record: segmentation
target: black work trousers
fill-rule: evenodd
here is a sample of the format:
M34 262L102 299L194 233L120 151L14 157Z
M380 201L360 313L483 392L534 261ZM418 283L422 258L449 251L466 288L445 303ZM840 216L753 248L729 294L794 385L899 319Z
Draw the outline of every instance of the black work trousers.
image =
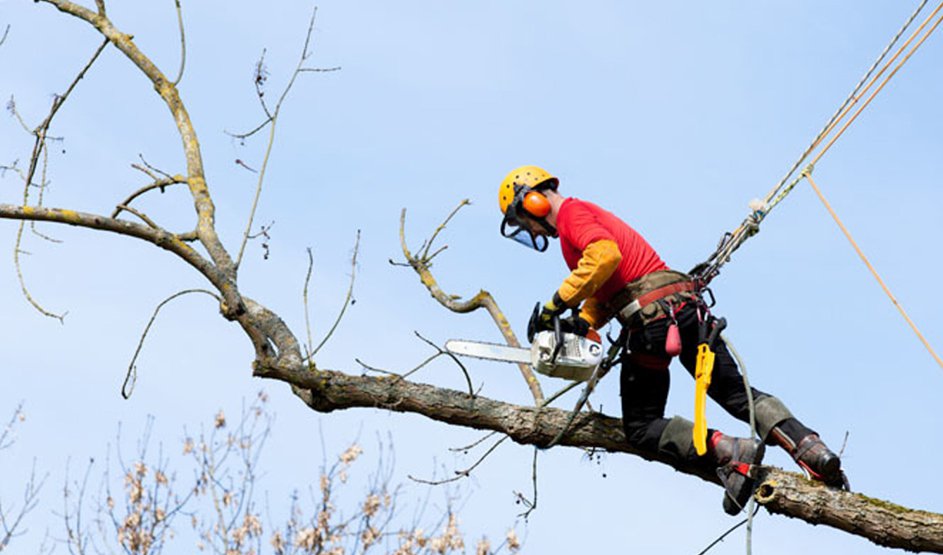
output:
M629 352L623 359L620 379L623 425L628 442L637 449L658 453L664 431L670 420L663 417L670 385L669 366L671 358L665 351L665 343L670 319L663 318L632 329L629 338ZM719 337L713 346L715 359L708 396L734 417L749 423L749 404L742 376L724 341ZM696 358L699 339L699 321L696 306L689 302L675 314L682 342L682 350L679 356L681 363L693 378L696 368ZM681 453L672 453L679 458L690 460L698 459L692 445ZM752 387L752 394L755 401L768 394ZM804 434L809 429L803 427L796 434Z

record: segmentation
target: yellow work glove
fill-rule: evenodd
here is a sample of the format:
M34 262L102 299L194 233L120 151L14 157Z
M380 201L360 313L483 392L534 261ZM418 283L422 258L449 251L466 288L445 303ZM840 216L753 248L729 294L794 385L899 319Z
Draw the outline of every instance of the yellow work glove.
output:
M554 328L553 323L553 319L563 313L568 308L560 296L559 292L555 292L552 298L543 305L538 320L538 331L547 330L551 330Z

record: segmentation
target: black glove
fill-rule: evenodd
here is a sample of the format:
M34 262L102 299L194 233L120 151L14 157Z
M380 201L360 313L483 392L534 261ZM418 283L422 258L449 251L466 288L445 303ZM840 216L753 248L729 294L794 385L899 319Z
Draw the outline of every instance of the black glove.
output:
M568 333L573 333L577 335L585 337L589 333L591 326L589 322L575 314L567 318L561 320L561 331Z

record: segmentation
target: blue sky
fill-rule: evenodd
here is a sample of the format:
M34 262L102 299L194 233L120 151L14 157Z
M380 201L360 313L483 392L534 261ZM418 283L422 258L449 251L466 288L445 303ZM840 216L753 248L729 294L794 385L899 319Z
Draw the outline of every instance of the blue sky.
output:
M253 243L240 276L243 292L279 312L299 335L305 333L301 297L308 247L314 249L313 323L317 336L330 326L347 289L350 253L357 230L362 230L355 304L318 360L322 367L360 372L354 357L385 368L409 368L429 355L413 329L440 343L451 337L500 339L485 314L453 315L434 303L412 273L386 262L399 256L398 213L408 207L407 233L416 246L463 197L472 201L442 235L449 247L433 268L444 290L469 297L481 287L492 292L522 335L531 306L552 293L566 273L557 249L537 255L499 237L495 189L508 169L538 163L561 177L561 192L603 204L646 235L670 265L685 271L712 251L720 235L742 221L750 199L765 195L801 152L913 9L916 3L774 2L651 3L625 2L389 2L327 0L318 4L313 65L343 70L303 76L285 106L257 222L273 222L270 259ZM2 475L25 478L34 457L52 480L21 544L30 551L53 526L66 461L102 455L121 421L125 430L141 429L149 414L158 418L154 434L173 445L185 425L205 421L220 408L232 412L264 386L278 415L264 486L274 498L315 479L318 464L359 434L369 452L377 433L394 439L397 481L468 463L446 451L478 435L413 416L364 409L321 416L306 409L284 387L250 377L251 348L239 329L221 319L209 298L189 297L168 307L143 349L137 391L129 402L117 395L125 369L154 305L179 289L206 285L192 270L152 246L87 231L41 226L64 245L28 237L23 268L33 295L49 309L69 312L65 325L39 315L21 298L11 255L0 266L0 417L23 400L27 416L15 448L0 457ZM933 479L942 449L934 439L943 419L936 409L943 376L858 260L805 183L765 221L762 232L741 249L713 285L729 336L746 360L753 384L778 396L837 449L848 432L845 464L854 489L905 505L943 513L941 488ZM943 339L935 287L943 168L941 41L934 35L815 169L818 182L931 343ZM623 454L590 463L579 451L558 448L539 456L540 507L520 529L529 553L593 552L696 553L735 521L721 512L719 488ZM264 47L274 94L296 63L312 4L286 0L268 11L251 2L184 3L188 67L180 88L200 135L223 240L236 251L256 182L234 159L258 166L265 146L260 138L240 145L223 132L252 129L261 119L252 87L253 65ZM104 213L145 180L130 166L139 156L171 172L185 169L171 119L150 86L119 53L109 48L57 118L54 133L66 138L53 155L47 204ZM0 0L0 27L12 26L0 53L0 97L12 97L33 125L99 43L93 31L46 5ZM466 483L465 530L501 536L520 510L511 492L530 489L531 448L506 444ZM180 53L172 1L110 5L109 14L167 74L175 74ZM885 551L853 536L760 512L753 542L764 553ZM488 397L526 404L529 396L514 367L483 363L470 367ZM148 198L147 213L174 228L186 228L193 212L184 190ZM32 143L12 117L0 117L0 164L26 160ZM669 412L690 416L693 384L675 367ZM416 379L455 388L463 380L445 363L425 369ZM611 375L594 396L596 407L618 414L618 381ZM22 187L9 173L0 183L0 202L20 203ZM735 434L747 430L710 406L709 421ZM742 533L714 549L713 553L742 553ZM3 499L19 494L18 479L2 480ZM11 254L16 224L0 221ZM793 469L782 452L772 452L767 461Z

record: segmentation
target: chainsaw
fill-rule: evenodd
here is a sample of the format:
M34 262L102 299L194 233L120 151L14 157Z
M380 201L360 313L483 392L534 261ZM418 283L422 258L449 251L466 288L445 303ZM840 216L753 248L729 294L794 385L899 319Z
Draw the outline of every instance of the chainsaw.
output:
M446 342L445 349L452 354L488 360L527 364L539 374L580 382L589 380L595 371L603 361L606 354L601 342L577 333L567 321L561 320L559 316L553 316L553 330L536 331L536 323L540 313L539 303L531 318L528 328L528 337L531 342L530 348L518 347L491 343L452 339Z

